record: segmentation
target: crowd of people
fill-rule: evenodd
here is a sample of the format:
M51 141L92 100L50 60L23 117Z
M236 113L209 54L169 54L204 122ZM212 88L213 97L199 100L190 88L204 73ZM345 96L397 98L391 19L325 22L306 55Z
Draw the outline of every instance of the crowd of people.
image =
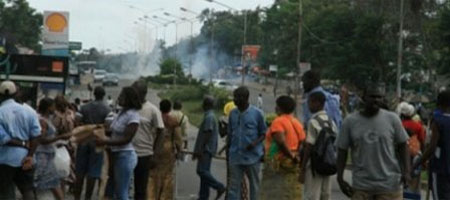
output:
M450 199L450 90L441 91L437 97L436 108L428 123L421 120L412 104L401 102L394 111L390 111L384 103L385 93L384 84L372 83L365 87L360 108L343 118L338 99L321 87L319 73L310 71L304 74L302 81L305 92L301 120L295 116L297 102L289 95L278 96L274 109L278 117L268 124L262 109L262 95L258 94L258 101L256 106L249 104L250 91L244 85L233 91L233 100L225 105L225 117L218 120L213 111L216 107L214 96L205 96L202 105L204 114L192 152L192 158L197 161L196 172L200 179L199 200L210 200L210 188L216 191L215 200L224 197L229 200L250 199L324 200L335 199L331 193L331 176L337 175L338 184L345 195L354 200L382 200L421 199L421 171L427 166L429 170L429 183L434 199ZM84 199L93 199L96 184L98 189L95 195L107 199L129 199L131 195L136 199L169 200L174 199L174 172L177 159L183 159L185 153L189 153L187 128L190 120L182 111L182 102L163 99L157 106L147 100L148 83L139 79L130 86L123 87L117 100L118 112L111 108L113 102L110 96L105 102L106 91L100 86L94 89L94 100L83 105L79 101L71 104L62 96L40 99L36 111L20 100L20 89L11 80L0 83L0 199L16 199L16 186L25 200L39 198L40 192L50 192L55 199L64 199L69 184L76 200L80 200L84 190ZM227 183L222 183L210 172L213 159L218 153L219 137L226 137ZM66 149L72 159L69 173L62 171L56 161L61 149ZM74 142L74 130L84 126L91 126L94 133L82 141ZM348 183L343 174L352 173L352 185ZM351 170L346 169L351 162ZM135 190L130 196L130 188ZM427 135L427 126L431 131Z

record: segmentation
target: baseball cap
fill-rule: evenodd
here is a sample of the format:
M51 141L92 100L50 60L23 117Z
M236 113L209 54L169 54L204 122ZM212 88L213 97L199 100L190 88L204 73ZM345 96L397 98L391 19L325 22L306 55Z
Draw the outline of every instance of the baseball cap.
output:
M5 95L12 95L16 93L17 91L17 89L15 85L12 81L3 81L0 85L0 94Z
M405 116L412 117L414 115L415 111L415 110L414 106L406 102L401 102L403 103L400 103L397 109L398 114L401 114Z

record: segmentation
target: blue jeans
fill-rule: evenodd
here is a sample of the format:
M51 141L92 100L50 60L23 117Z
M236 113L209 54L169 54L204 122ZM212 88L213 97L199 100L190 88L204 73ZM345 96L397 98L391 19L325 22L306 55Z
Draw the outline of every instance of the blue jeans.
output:
M208 200L209 198L209 194L210 188L212 188L219 191L220 190L224 190L225 186L213 177L210 171L211 164L212 160L212 155L208 153L204 153L200 159L198 161L196 170L198 175L200 176L200 183L199 200Z
M103 152L97 153L95 150L96 147L94 142L89 142L86 144L82 144L78 146L76 156L76 174L79 175L86 175L91 178L95 178L98 179L101 177L101 173L103 162Z
M117 152L111 152L111 162L110 164L111 168L109 172L109 177L106 188L106 196L112 199L123 200L128 200L129 196L129 190L131 183L131 178L133 174L134 169L137 163L137 156L135 151L121 151Z
M260 179L259 175L260 169L261 164L259 162L251 165L229 165L230 180L231 178L230 183L228 191L228 200L241 200L241 191L242 181L245 173L249 181L250 188L250 200L257 200L259 191Z

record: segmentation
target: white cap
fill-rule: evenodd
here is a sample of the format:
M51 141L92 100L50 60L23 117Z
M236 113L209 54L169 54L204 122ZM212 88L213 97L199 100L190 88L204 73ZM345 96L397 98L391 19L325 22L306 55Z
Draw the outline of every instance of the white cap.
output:
M406 116L411 117L415 114L415 110L414 106L408 103L404 102L403 101L400 105L399 103L398 111L397 111L398 113L403 115Z
M16 93L17 91L17 89L15 85L12 81L3 81L0 85L0 94L3 95L12 95Z

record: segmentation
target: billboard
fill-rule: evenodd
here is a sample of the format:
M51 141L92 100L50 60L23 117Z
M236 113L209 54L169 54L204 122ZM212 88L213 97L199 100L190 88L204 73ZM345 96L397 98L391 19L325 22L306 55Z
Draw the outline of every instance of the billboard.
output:
M67 12L48 11L44 11L43 19L43 23L44 27L42 33L43 45L42 47L43 51L50 50L50 51L55 50L69 50L69 13Z
M243 45L242 48L243 56L244 60L249 61L251 61L256 62L258 58L259 50L260 52L261 46L259 45Z

